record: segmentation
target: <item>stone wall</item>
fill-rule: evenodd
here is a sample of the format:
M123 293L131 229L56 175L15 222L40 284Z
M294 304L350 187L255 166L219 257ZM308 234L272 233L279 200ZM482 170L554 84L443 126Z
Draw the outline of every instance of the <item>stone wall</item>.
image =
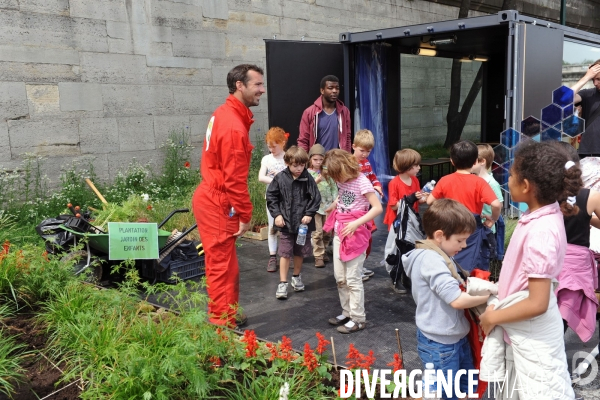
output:
M590 64L577 64L575 65L563 65L562 72L562 85L570 87L574 86L586 73ZM584 85L583 85L582 89L594 88L594 86L591 80Z
M231 67L244 61L265 65L264 38L337 41L339 32L365 30L452 19L457 17L457 8L420 0L66 0L0 0L0 167L11 169L19 168L25 152L47 157L45 164L48 177L56 183L61 166L76 161L91 161L101 179L111 179L135 157L139 162L161 163L160 147L172 129L189 129L196 147L193 159L198 159L209 115L227 96L225 77ZM251 135L261 138L267 128L266 95L260 107L254 108L256 119ZM436 122L442 117L443 107L435 102Z
M447 129L446 118L450 96L450 80L452 60L444 58L423 57L403 54L401 58L401 113L402 117L401 132L401 142L403 147L413 147L418 148L429 145L443 143L446 137ZM480 142L481 132L481 90L480 90L467 119L461 138ZM461 64L461 93L460 108L473 82L481 64L480 62L466 62Z

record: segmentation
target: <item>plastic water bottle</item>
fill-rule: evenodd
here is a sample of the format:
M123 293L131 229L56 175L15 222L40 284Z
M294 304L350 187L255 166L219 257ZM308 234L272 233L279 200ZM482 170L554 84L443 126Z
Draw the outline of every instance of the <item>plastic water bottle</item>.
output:
M235 211L234 207L231 207L229 212L229 216L230 218L234 216L235 215Z
M431 394L435 395L437 391L432 391L434 386L437 390L437 385L436 372L434 368L434 363L427 363L423 372L423 385L424 389L423 393L423 397L432 397L430 396L425 396Z
M304 245L306 240L308 230L308 226L305 224L301 224L298 229L298 233L297 237L296 244L300 245Z
M431 193L435 186L436 182L435 180L432 180L426 184L422 189L423 192Z

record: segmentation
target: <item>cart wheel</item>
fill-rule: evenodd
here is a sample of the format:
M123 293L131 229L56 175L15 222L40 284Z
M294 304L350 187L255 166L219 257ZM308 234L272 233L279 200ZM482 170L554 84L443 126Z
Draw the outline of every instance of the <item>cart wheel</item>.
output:
M72 263L74 274L78 275L82 273L86 275L85 281L93 283L101 281L103 273L103 270L101 260L93 254L90 259L90 265L86 268L88 257L88 252L85 250L80 250L69 253L61 258L61 262L68 263Z

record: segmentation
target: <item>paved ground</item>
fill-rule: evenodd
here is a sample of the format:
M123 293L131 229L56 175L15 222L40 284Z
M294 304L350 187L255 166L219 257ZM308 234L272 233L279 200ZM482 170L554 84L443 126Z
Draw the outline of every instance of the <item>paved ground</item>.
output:
M240 302L250 321L244 329L253 329L259 337L273 341L280 341L282 334L291 337L295 348L301 350L306 342L316 346L315 332L320 332L328 338L333 336L338 364L344 363L349 344L353 343L359 351L366 353L372 349L376 358L375 368L386 368L386 364L392 361L394 353L398 352L395 329L399 330L405 366L409 370L422 367L416 351L415 305L411 295L400 295L394 292L384 267L379 266L383 253L387 232L382 229L375 233L373 240L373 251L366 262L366 267L375 270L375 275L365 283L365 304L368 324L365 330L347 335L339 334L326 320L341 313L338 294L333 275L332 264L328 263L326 268L316 269L312 258L304 260L302 278L307 290L303 292L289 292L288 300L276 300L275 295L280 273L266 273L268 257L267 242L241 239L237 250L240 264ZM572 356L579 351L590 352L598 342L598 333L589 343L582 343L570 329L565 336L567 355L570 369ZM600 373L592 383L575 389L587 399L600 399ZM384 227L379 218L378 227Z

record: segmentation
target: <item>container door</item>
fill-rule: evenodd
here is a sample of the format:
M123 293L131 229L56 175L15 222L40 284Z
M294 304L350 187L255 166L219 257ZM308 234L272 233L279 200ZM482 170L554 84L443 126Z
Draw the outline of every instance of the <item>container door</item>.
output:
M520 130L521 126L521 121L531 115L539 120L541 115L541 109L552 103L552 92L562 85L563 31L542 25L534 25L530 23L518 22L513 25L509 39L508 70L507 117L507 126Z
M296 144L299 133L299 125L303 111L315 101L320 95L320 80L327 75L336 75L340 81L341 92L339 97L346 103L349 98L349 94L346 88L344 69L344 49L342 43L272 40L266 40L266 75L267 81L268 117L269 127L278 126L290 133L288 144ZM351 104L345 104L352 110Z

